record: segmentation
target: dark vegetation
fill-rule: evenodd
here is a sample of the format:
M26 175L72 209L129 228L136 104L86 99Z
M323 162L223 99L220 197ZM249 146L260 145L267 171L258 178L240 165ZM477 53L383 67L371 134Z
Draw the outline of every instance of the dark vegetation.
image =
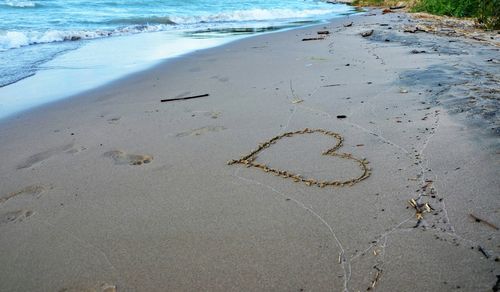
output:
M439 15L444 15L458 17L471 17L476 18L478 23L486 28L493 29L500 29L500 0L419 0L413 8L413 11L426 12Z
M405 3L410 10L414 12L426 12L437 15L442 15L458 17L474 18L478 24L480 26L487 29L500 29L500 0L409 0L405 1L383 0L357 0L352 4L359 5L371 5L380 6L387 5L387 6Z

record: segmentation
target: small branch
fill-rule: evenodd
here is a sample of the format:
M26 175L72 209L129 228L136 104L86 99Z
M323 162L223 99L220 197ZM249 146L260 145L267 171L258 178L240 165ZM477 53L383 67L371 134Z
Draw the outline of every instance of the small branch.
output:
M201 95L193 96L177 98L169 99L162 99L161 102L166 102L182 100L186 100L198 98L204 97L208 97L210 95L208 94L203 94Z
M380 279L382 275L382 270L378 270L378 268L374 279L371 283L370 287L366 290L369 291L373 290Z
M390 8L391 10L395 10L402 9L406 7L406 5L401 5L397 6L391 6Z
M499 228L495 225L494 224L487 221L474 215L471 213L472 214L468 214L474 219L475 219L475 221L479 223L481 222L487 225L496 230L499 230Z
M488 252L481 246L479 244L478 249L486 258L486 259L490 258L490 256Z
M312 38L305 38L301 40L303 41L309 41L320 40L324 40L324 37L316 37Z

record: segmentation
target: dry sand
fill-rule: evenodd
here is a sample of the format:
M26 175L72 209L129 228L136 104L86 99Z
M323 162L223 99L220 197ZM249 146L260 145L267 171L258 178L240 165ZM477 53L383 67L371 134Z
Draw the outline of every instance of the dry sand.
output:
M498 119L491 119L469 101L470 87L484 88L485 81L498 85L499 68L489 59L499 60L498 47L422 33L404 34L402 27L411 22L405 14L378 14L334 20L330 24L258 36L182 57L96 90L4 120L0 125L0 291L241 291L490 291L497 281L499 247L498 230L471 218L470 212L500 227L499 200ZM373 175L352 186L319 188L272 175L257 168L225 164L229 160L239 158L273 136L306 128L329 130L340 134L345 140L340 152L369 160ZM336 144L335 138L315 133L282 139L257 155L257 162L319 180L346 180L360 175L359 165L350 160L320 154ZM416 198L434 208L419 221L408 201ZM162 103L161 99L209 93L210 97ZM317 35L317 30L331 31L323 41L300 41ZM360 33L374 28L373 36L362 38ZM467 75L471 67L486 75ZM498 91L489 98L498 101ZM458 107L464 113L452 114Z

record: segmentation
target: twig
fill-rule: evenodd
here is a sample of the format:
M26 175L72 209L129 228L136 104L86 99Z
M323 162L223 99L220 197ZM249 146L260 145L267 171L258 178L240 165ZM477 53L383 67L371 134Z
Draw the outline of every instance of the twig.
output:
M478 249L487 259L491 257L490 256L489 253L485 250L484 250L482 246L478 245Z
M307 41L320 40L324 40L324 37L316 37L312 38L305 38L301 40L303 41Z
M169 99L162 99L161 102L166 102L182 100L186 100L198 98L205 97L209 96L209 94L203 94L201 95L193 96L177 98Z
M421 32L427 32L427 31L418 27L414 27L416 28L408 28L404 30L404 32L411 33L415 33L420 31Z
M376 273L374 280L371 282L371 286L367 289L369 291L375 288L376 285L380 279L382 274L382 270L378 270Z
M390 9L393 10L402 9L406 7L406 5L400 5L398 6L391 6Z
M468 214L474 219L475 219L476 222L481 222L487 225L496 230L499 230L499 228L495 225L494 224L487 221L474 215L471 213L472 214Z

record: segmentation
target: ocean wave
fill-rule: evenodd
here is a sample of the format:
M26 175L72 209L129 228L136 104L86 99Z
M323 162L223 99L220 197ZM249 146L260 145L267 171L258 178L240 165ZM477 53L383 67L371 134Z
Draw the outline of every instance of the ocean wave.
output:
M125 35L134 34L144 32L152 32L165 30L165 25L160 24L156 25L141 25L129 26L112 30L84 31L70 31L52 30L44 32L30 32L8 31L0 34L0 51L6 51L6 50L19 48L24 46L47 43L70 41L75 41L87 39L93 39L105 37Z
M9 0L5 0L4 3L0 3L6 6L14 7L19 8L32 8L37 6L37 3L32 1L21 1Z
M186 25L204 23L243 22L258 21L275 20L308 18L326 15L335 13L336 11L332 9L317 9L303 10L281 9L250 9L248 10L239 10L202 15L192 16L150 16L114 19L104 22L107 24L113 24L136 25L140 24L144 25L151 24L162 24L169 25L182 24Z
M304 10L282 9L251 9L247 10L238 10L205 15L195 16L174 16L169 18L174 22L180 24L208 23L217 22L231 22L254 21L276 20L291 19L297 19L321 16L335 13L336 11L332 9L314 9Z
M107 22L109 24L128 24L137 25L158 24L171 25L175 25L176 23L166 16L150 16L148 17L138 17L128 18L114 19Z
M0 51L4 51L31 45L46 43L70 41L76 41L84 39L93 39L105 37L126 35L147 32L163 31L170 29L174 26L180 26L180 28L216 28L221 29L235 27L245 27L249 23L254 22L253 29L259 26L258 22L266 21L275 22L285 22L301 20L307 20L313 18L325 18L333 14L345 12L346 8L340 7L332 6L328 8L303 10L295 9L260 9L238 10L216 13L208 13L204 15L190 16L144 16L138 17L109 19L103 22L88 22L92 27L104 23L104 28L91 30L59 30L37 31L18 31L14 30L0 31ZM19 1L15 2L11 0L7 2L27 5L35 2L25 1Z

